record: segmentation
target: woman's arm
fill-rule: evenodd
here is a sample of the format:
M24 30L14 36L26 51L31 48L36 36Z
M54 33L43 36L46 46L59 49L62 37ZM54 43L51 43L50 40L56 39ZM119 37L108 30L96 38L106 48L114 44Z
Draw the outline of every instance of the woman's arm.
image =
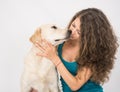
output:
M63 64L62 62L56 53L55 47L51 45L51 44L44 40L42 44L37 43L35 44L37 48L38 47L42 52L43 53L39 53L36 55L43 56L49 59L53 62L60 74L64 80L68 85L71 89L71 90L75 91L77 90L84 84L88 81L92 74L90 69L85 67L86 68L84 68L81 70L79 70L76 76L73 76L66 68Z
M59 65L55 66L57 67L57 69L64 80L68 85L71 89L71 90L76 91L77 90L88 81L92 74L90 69L85 67L86 68L84 68L81 70L79 70L76 76L73 76L66 68L61 61L57 55L56 58L55 56L53 61L56 62L61 62L57 64Z

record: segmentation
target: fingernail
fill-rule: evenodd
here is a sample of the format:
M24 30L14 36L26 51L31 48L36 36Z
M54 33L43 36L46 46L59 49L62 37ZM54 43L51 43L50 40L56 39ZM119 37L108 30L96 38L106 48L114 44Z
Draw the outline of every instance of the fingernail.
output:
M36 53L37 56L40 54Z
M35 46L38 47L38 46L35 42Z
M38 43L38 41L35 42Z

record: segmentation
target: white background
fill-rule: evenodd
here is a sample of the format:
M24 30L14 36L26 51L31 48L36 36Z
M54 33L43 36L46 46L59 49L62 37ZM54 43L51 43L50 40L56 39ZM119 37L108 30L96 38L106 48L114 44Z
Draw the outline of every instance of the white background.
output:
M20 92L20 77L23 70L24 63L23 65L23 63L24 57L30 48L31 47L31 43L29 42L29 38L33 33L36 28L42 24L51 23L57 24L58 26L62 28L66 27L68 23L74 14L78 11L85 8L91 7L95 7L101 9L107 16L113 26L114 29L117 36L120 37L120 10L120 1L118 0L0 0L0 92ZM111 73L110 76L110 80L106 83L105 83L103 87L105 92L120 92L120 46L116 55L117 57L114 68ZM119 42L120 44L120 39Z

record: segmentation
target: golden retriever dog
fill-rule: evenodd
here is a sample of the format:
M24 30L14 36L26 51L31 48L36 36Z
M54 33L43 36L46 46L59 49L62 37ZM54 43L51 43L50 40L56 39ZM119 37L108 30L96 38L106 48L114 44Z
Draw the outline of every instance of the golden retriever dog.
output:
M42 38L46 40L55 46L56 46L62 43L67 40L70 36L70 31L67 31L69 30L59 28L55 25L50 24L46 24L41 26L40 26L30 38L30 41L33 43L33 45L30 51L25 58L25 65L24 70L22 75L21 84L21 92L31 92L29 91L33 88L37 90L39 91L37 92L59 92L58 79L58 74L54 65L50 60L44 57L38 56L35 54L41 51L34 45L34 44L36 41L40 42Z

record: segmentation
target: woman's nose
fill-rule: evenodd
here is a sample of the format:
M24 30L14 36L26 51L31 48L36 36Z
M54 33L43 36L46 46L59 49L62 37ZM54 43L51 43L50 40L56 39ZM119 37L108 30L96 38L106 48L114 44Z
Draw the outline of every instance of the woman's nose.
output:
M72 35L73 34L74 34L76 30L74 29L70 29Z

